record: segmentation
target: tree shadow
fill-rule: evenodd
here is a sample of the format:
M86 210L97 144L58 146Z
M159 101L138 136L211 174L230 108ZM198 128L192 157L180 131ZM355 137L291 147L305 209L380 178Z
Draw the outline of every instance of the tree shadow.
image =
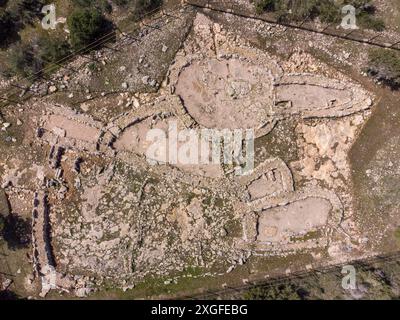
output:
M19 32L27 25L33 26L37 19L42 19L44 15L41 10L45 3L43 0L24 0L17 2L13 2L5 0L0 0L0 48L5 49L14 43L18 43L21 39Z
M4 290L0 291L0 300L17 300L21 299L20 296L13 292L9 290Z
M0 48L3 49L7 48L10 45L19 41L20 37L18 33L19 29L18 27L13 20L12 16L6 12L0 12Z
M16 250L29 247L31 240L32 229L31 226L31 219L29 218L25 219L16 214L9 214L5 219L5 224L3 232L3 238L7 244L8 248L11 250Z

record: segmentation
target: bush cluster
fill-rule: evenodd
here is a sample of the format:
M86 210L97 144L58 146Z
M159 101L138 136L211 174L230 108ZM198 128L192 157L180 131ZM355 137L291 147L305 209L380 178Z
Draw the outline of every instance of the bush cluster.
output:
M2 48L6 47L18 39L18 32L27 24L32 24L36 18L40 17L41 13L41 9L43 5L43 2L39 0L16 0L10 1L4 0L0 0L0 45Z
M357 22L361 27L378 31L383 31L385 27L383 20L374 16L375 12L375 8L370 2L370 0L348 0L344 2L344 4L340 5L334 0L256 0L255 5L256 11L260 14L264 12L275 12L281 21L301 21L307 18L312 19L319 17L322 22L333 23L340 23L342 15L341 12L341 7L345 4L353 5L357 10Z
M49 63L57 61L74 51L81 49L90 45L90 49L97 49L104 40L110 41L114 39L112 32L113 28L112 22L105 17L112 12L112 5L123 6L132 10L136 19L146 13L162 5L162 0L72 0L73 10L67 18L67 24L70 34L68 41L57 36L58 32L41 34L30 39L28 44L14 39L18 36L18 32L25 24L33 22L35 18L42 18L41 9L47 0L0 0L0 42L4 48L9 47L7 58L8 69L5 73L11 76L15 74L26 76L38 75L41 69Z
M325 0L298 0L294 1L290 0L257 0L255 3L256 11L260 14L265 11L276 12L280 20L292 20L294 21L303 20L307 18L313 19L320 15L321 20L332 22L337 21L340 17L340 13L338 8L333 1Z
M394 90L398 90L400 87L400 54L390 50L382 49L374 49L369 52L369 61L367 71L368 74L389 87Z
M99 39L104 35L111 30L111 24L102 14L99 10L92 8L76 8L72 13L67 20L68 27L70 31L70 40L71 44L74 49L79 49Z
M17 0L11 5L7 3L7 10L0 11L0 41L5 46L9 46L7 57L7 61L8 69L5 73L11 76L17 74L23 76L27 76L40 75L41 70L49 63L55 62L70 54L72 50L77 50L97 40L112 29L112 24L104 17L103 13L112 11L108 0L72 0L74 5L74 9L67 19L68 28L70 29L70 36L69 41L58 36L59 32L43 32L31 38L28 43L19 41L7 43L7 40L12 32L12 30L16 30L16 20L18 23L32 21L30 17L33 13L40 12L43 4L41 1L33 0ZM14 16L19 16L22 7L27 8L24 13L24 16L19 19L15 20ZM90 49L96 49L95 45Z

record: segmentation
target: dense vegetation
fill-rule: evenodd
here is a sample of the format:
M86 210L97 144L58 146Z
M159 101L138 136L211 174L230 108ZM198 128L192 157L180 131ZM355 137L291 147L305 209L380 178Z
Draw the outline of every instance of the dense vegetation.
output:
M255 6L258 13L269 12L273 12L277 14L279 20L284 21L302 21L305 19L314 19L318 17L322 22L335 23L340 23L342 15L341 10L343 4L339 5L336 1L330 0L255 0ZM370 2L370 0L349 0L344 2L344 4L352 4L357 10L357 24L362 27L380 31L384 30L384 24L382 20L374 16L375 12L375 7Z
M0 43L2 47L6 46L9 42L10 38L15 37L15 29L13 21L11 16L9 12L0 9Z
M84 9L78 8L68 17L68 26L71 34L70 38L71 44L74 49L79 49L90 44L94 41L100 38L106 34L111 31L111 25L97 9L93 9L85 8Z
M162 0L70 0L72 10L67 17L67 26L70 32L69 37L65 37L65 33L60 30L43 31L38 26L43 16L41 10L44 5L52 2L47 0L0 0L0 47L6 51L6 68L0 71L7 76L17 75L28 76L40 75L40 71L49 63L58 61L72 52L90 46L90 50L98 48L105 41L114 41L112 32L113 26L111 15L114 6L132 13L138 18L145 13L154 9L161 5ZM28 39L20 39L19 33L28 27L39 28Z
M4 47L8 45L14 41L18 40L18 32L25 26L33 23L35 19L40 17L41 13L40 14L41 9L45 2L40 0L14 0L10 1L6 0L0 0L0 46Z
M260 287L262 286L252 288L245 292L243 298L247 300L303 300L307 297L307 293L300 287L290 283L285 283L279 285L268 287Z

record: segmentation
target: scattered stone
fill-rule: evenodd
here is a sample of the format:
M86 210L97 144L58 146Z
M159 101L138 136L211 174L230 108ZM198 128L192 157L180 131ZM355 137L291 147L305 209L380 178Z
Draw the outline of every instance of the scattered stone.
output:
M52 130L52 132L56 135L60 137L65 137L66 135L66 131L63 129L58 127L54 127Z
M74 184L75 188L79 189L80 187L81 189L81 181L79 177L77 177L75 178L75 182Z
M233 264L232 266L230 266L226 272L227 273L229 273L233 271L235 267Z
M61 201L62 200L64 199L66 194L68 190L66 186L62 185L59 190L58 193L58 197Z
M83 298L87 296L92 292L95 291L91 288L83 287L85 288L79 288L75 290L75 295L80 298Z
M221 237L224 237L228 235L228 233L226 229L224 228L222 228L220 233Z
M1 285L1 290L7 290L11 285L13 281L10 279L5 278L2 282Z
M139 100L135 98L133 100L133 104L135 108L139 108L140 106Z
M88 112L89 110L89 105L85 103L81 104L80 108L85 112Z
M57 87L53 85L49 87L49 93L53 93L57 91Z
M149 84L150 77L148 76L144 76L142 79L143 84L147 85L148 84Z
M123 292L126 292L127 290L131 290L136 286L134 285L128 285L130 286L125 286L122 288Z

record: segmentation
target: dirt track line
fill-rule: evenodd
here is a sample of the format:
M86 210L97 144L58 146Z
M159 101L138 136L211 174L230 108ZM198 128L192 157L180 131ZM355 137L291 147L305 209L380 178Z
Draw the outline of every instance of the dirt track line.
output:
M223 13L234 15L239 17L261 21L272 24L283 26L288 28L311 32L313 33L320 34L337 38L355 42L379 47L393 50L400 51L400 47L395 47L400 44L399 41L391 43L381 43L371 41L377 38L381 35L377 35L371 38L367 39L360 39L349 37L350 34L357 30L352 30L351 32L345 31L347 32L345 35L332 33L325 28L322 30L318 30L305 26L304 25L305 21L298 25L282 22L276 20L261 16L257 15L249 15L241 13L229 8L224 9L220 8L216 8L209 4L206 0L207 4L201 4L197 2L192 2L189 0L185 0L184 2L189 5L199 8L203 9L207 9L218 12Z
M258 287L269 288L294 279L299 279L313 275L329 273L341 268L346 265L352 265L359 268L369 267L365 265L381 262L394 262L400 259L400 250L392 253L384 255L379 255L348 261L343 263L335 264L309 270L305 270L290 274L290 275L277 276L273 278L267 279L263 278L258 280L252 280L247 284L234 287L227 287L226 289L218 290L211 290L201 294L181 296L179 298L181 299L196 300L205 300L213 298L220 298L220 297L230 293L242 293L254 287Z

